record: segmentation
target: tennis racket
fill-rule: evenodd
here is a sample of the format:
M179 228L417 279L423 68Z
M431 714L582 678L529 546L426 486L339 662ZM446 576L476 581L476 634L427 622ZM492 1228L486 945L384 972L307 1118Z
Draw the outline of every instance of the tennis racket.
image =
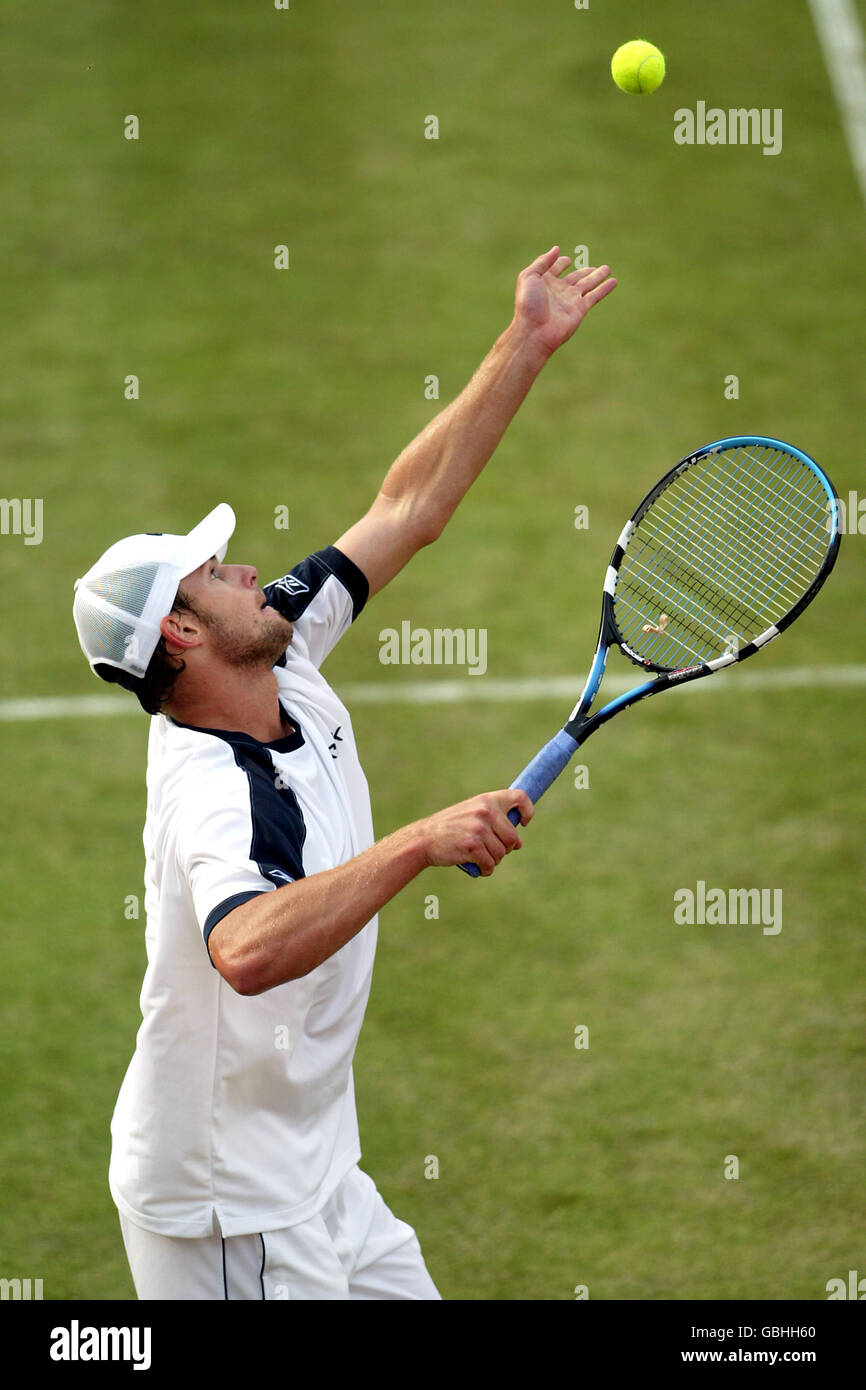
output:
M829 477L812 458L787 443L761 436L738 436L717 441L686 456L651 489L622 530L604 580L600 629L596 652L581 696L563 729L543 747L509 786L523 790L535 804L591 734L619 712L647 697L707 676L753 655L789 626L811 602L834 566L840 542L838 498ZM608 652L614 643L635 664L656 675L589 714L603 677ZM475 878L481 873L476 864L458 866ZM508 815L515 826L521 817L515 807Z

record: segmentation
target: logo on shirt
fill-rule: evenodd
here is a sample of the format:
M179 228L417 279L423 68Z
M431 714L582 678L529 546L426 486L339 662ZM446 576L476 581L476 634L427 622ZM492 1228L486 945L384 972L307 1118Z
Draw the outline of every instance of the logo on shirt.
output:
M342 726L338 726L332 733L333 742L329 746L329 751L335 760L338 756L337 742L343 742L340 732Z
M309 586L292 574L290 574L267 586L272 589L281 589L291 595L309 592Z

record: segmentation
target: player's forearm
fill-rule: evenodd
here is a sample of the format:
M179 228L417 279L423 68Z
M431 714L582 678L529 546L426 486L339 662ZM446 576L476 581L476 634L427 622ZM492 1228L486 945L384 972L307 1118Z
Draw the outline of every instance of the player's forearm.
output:
M214 965L240 994L254 995L308 974L353 938L379 910L428 865L421 825L408 825L390 835L346 863L260 895L233 911L213 930L209 944Z
M459 397L438 414L399 456L385 478L379 494L392 502L400 502L411 515L412 527L429 539L438 535L494 451L547 359L525 328L514 320L494 345Z

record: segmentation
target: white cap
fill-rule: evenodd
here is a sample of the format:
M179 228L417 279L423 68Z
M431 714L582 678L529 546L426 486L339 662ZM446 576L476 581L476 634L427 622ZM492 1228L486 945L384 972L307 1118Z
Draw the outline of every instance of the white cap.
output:
M76 580L73 614L81 647L93 670L99 664L111 665L136 677L143 677L161 636L160 621L171 612L180 582L215 555L221 563L237 521L231 506L222 502L185 536L151 533L128 537L111 546L81 579Z

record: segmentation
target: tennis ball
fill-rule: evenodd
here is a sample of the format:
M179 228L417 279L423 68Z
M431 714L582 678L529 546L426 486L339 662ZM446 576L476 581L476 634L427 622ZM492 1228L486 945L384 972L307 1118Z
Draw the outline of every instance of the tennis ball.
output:
M611 73L619 89L631 94L645 94L655 91L663 81L665 74L665 59L660 50L650 43L643 40L634 40L621 45L614 54L611 63Z

